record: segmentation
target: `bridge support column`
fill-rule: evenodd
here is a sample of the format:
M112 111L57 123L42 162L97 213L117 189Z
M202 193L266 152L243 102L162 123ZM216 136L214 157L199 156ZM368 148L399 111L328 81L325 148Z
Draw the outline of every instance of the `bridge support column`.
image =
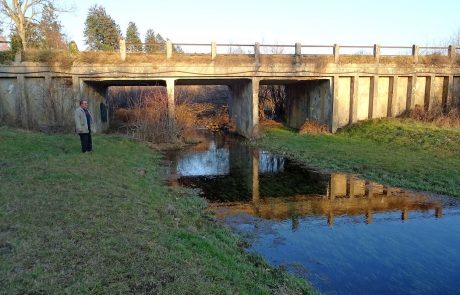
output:
M453 97L454 89L454 77L453 75L449 75L447 78L447 88L446 103L445 107L446 109L450 109L453 105L454 107L454 95Z
M79 102L81 98L80 87L80 80L78 76L72 76L72 86L74 98L74 105L77 106L78 106Z
M168 115L170 122L170 123L174 122L175 116L175 79L166 79L167 96L168 102Z
M258 107L259 79L254 79L238 81L231 85L230 86L231 93L230 114L232 120L236 126L236 131L241 135L248 138L255 138L259 136L259 118Z
M332 77L332 120L330 126L330 132L335 133L339 127L339 77L340 76L336 75Z
M28 128L32 128L32 118L30 103L26 92L25 77L23 74L18 74L17 77L17 91L16 96L17 94L18 108L18 120L20 123L22 127Z
M394 117L396 114L395 106L397 105L397 98L398 80L398 76L391 76L390 79L389 84L390 82L388 99L387 110L387 117Z
M409 77L408 82L409 83L408 88L407 98L406 105L406 110L413 110L415 107L415 96L416 88L417 76L415 75L413 75Z

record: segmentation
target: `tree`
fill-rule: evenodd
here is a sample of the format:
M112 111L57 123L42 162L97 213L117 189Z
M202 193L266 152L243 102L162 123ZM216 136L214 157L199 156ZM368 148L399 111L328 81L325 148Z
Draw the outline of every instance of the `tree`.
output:
M34 34L34 30L36 30L42 16L45 6L48 6L48 9L52 9L54 14L58 9L54 5L54 0L0 0L1 8L0 6L0 11L13 22L14 30L20 38L22 44L22 48L26 51L29 47L29 41Z
M121 32L120 28L112 18L112 17L107 14L104 7L97 5L93 5L95 6L90 7L88 13L85 23L85 27L84 31L85 41L89 48L95 50L113 50L119 48L119 40L121 37Z
M154 33L153 29L148 29L145 36L145 42L144 40L145 46L145 50L147 53L151 53L157 51L157 49L155 45L156 43L155 33Z
M49 3L43 6L42 17L38 26L38 30L41 36L40 45L41 48L52 49L61 49L66 48L65 36L62 32L62 26L56 14L56 9L52 3Z
M142 51L142 44L141 40L139 36L138 28L134 22L129 22L126 33L126 42L127 46L130 51Z

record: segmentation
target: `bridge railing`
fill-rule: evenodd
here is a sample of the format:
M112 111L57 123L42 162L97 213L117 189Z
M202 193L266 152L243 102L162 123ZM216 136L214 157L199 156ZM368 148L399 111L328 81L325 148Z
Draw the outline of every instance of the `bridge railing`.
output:
M335 62L339 62L340 58L353 60L353 56L358 61L360 56L363 57L362 61L376 62L380 62L380 57L389 58L412 58L414 62L418 62L420 56L422 59L429 58L436 58L432 60L456 61L460 54L460 47L451 45L446 47L438 46L422 46L414 45L410 46L388 45L341 45L337 44L331 45L307 45L299 43L291 44L262 44L258 43L250 44L220 43L213 42L209 43L174 43L169 40L161 43L143 43L127 44L125 40L121 39L118 48L114 51L119 51L122 60L125 60L127 55L134 54L152 54L165 55L168 60L175 55L184 55L188 54L199 55L209 55L213 61L219 55L251 55L255 56L256 63L259 59L260 55L279 55L313 57L318 56L333 56ZM11 41L4 40L0 40L0 51L4 51L11 50Z

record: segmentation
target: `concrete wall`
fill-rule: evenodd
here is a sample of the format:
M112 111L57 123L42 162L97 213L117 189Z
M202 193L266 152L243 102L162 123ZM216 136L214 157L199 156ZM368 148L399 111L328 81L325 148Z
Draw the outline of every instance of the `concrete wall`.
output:
M316 121L323 124L330 125L332 109L332 104L330 80L310 80L308 81L302 81L286 85L286 93L287 97L286 106L286 122L287 126L297 129L299 128L308 120Z
M453 80L453 84L452 89L453 93L452 98L452 104L456 105L460 105L460 77L454 77Z
M242 135L250 137L255 134L258 124L258 102L257 97L259 81L270 80L286 81L286 85L300 83L297 89L291 91L291 126L297 127L307 119L318 120L328 124L332 132L357 121L376 117L397 116L404 112L408 107L413 108L417 105L428 109L437 103L448 104L460 101L460 66L456 63L433 65L419 63L407 64L368 62L370 63L353 63L325 61L318 68L318 60L287 55L271 60L269 55L261 56L260 63L254 62L254 57L249 55L237 55L233 56L219 56L211 62L207 57L196 56L183 58L180 56L155 60L149 63L95 64L77 64L69 69L34 63L16 63L12 65L0 65L0 120L4 123L30 128L51 122L42 116L46 112L42 100L46 101L48 85L68 81L61 87L66 94L61 96L64 109L76 107L79 99L87 98L96 121L94 126L99 132L108 125L101 122L100 104L105 102L105 92L109 84L98 83L102 81L123 81L124 85L130 85L130 80L137 85L145 81L191 80L196 79L203 81L224 80L229 82L222 85L231 85L233 95L232 116L236 121L238 130ZM329 85L323 84L314 84L313 80L328 81ZM39 89L44 84L45 93ZM272 62L263 62L269 58Z
M396 87L397 89L395 98L393 100L393 108L392 112L393 116L398 116L402 114L406 111L407 105L407 98L409 94L410 96L410 88L409 77L398 77L397 80L397 85Z
M0 78L0 121L10 125L19 124L19 116L21 111L19 103L17 99L17 78Z

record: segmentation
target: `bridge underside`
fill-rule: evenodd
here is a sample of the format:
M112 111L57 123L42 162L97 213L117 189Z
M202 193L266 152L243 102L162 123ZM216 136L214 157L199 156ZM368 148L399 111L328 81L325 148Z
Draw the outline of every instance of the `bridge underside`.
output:
M192 85L228 85L230 95L229 108L229 114L239 134L249 138L259 136L259 85L285 85L287 96L285 119L288 126L292 128L300 128L308 119L330 126L332 113L330 82L328 79L308 80L303 81L280 79L244 79L240 78L230 79L209 78L207 79L177 79L151 80L111 79L89 80L85 81L83 89L83 97L96 101L95 107L105 102L108 87L115 86L161 86L167 88L169 114L174 117L175 93L175 86ZM105 129L109 126L103 122L96 122L101 124L99 129Z

